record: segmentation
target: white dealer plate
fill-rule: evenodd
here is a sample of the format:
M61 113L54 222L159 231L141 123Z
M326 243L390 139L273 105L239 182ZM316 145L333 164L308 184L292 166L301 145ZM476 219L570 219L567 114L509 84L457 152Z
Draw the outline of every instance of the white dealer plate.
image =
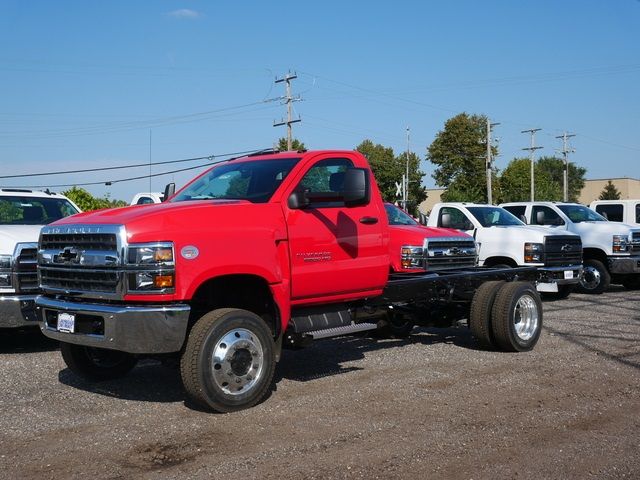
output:
M564 271L564 279L573 279L574 277L574 272L572 271Z
M67 313L59 313L58 315L57 330L60 332L70 333L74 333L75 327L75 315Z

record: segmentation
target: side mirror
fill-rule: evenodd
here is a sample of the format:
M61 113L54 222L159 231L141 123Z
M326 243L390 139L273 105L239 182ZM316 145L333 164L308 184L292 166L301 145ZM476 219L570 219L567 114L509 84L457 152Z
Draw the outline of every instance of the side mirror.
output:
M608 216L607 212L603 212L605 211L599 213L606 219L609 220L608 217Z
M539 225L545 225L545 215L543 211L538 211L536 214L536 224Z
M446 228L451 228L451 214L447 213L443 213L441 216L440 221L441 227Z
M307 207L310 203L310 201L306 194L306 191L298 190L292 192L288 199L288 207L291 209L302 209Z
M343 190L343 197L345 206L352 207L369 204L370 198L370 182L369 171L364 168L350 168L345 171Z
M175 182L174 184L173 182L166 185L164 191L164 195L162 200L163 202L167 201L169 197L173 196L175 192Z
M519 215L519 219L524 223L527 224L527 220L524 214L520 214L522 215Z

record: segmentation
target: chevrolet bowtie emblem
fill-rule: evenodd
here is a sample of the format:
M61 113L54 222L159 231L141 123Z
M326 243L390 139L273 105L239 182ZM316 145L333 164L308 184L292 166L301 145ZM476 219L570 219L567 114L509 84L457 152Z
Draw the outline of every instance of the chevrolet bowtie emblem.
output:
M78 250L72 247L65 247L63 251L56 255L56 262L61 263L79 263L79 254Z

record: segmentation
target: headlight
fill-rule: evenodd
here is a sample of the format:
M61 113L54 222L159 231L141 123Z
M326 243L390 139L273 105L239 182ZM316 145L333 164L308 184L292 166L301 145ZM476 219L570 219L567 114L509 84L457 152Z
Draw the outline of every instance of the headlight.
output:
M401 267L404 269L424 269L424 251L423 247L411 246L403 246L401 249Z
M129 290L133 292L143 291L144 292L156 291L174 288L175 282L175 276L173 271L169 272L143 272L129 273Z
M624 235L613 235L612 249L614 253L623 253L628 251L629 246L628 237Z
M12 255L0 255L0 270L5 270L3 269L9 270L11 267L12 259Z
M543 244L539 243L525 243L524 248L524 261L528 263L538 263L542 262L544 250Z
M173 243L159 243L155 244L150 244L130 245L128 249L128 264L143 266L158 265L173 265L174 261L173 247Z

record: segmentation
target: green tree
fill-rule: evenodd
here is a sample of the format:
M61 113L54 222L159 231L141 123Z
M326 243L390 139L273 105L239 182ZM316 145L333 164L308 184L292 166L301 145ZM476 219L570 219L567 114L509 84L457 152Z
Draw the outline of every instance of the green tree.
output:
M306 150L305 144L297 139L293 138L292 141L292 151L297 151ZM287 138L283 137L278 140L278 144L277 149L283 152L288 151L287 144Z
M436 166L432 175L438 185L447 189L442 195L443 201L464 201L487 202L485 165L486 157L486 132L487 118L483 115L470 115L466 113L462 113L445 121L444 129L438 133L428 149L427 159ZM497 148L492 146L492 150L494 157L498 153ZM493 189L498 190L496 186L492 182Z
M542 157L536 162L539 170L546 173L554 184L559 186L559 193L553 198L548 198L549 201L563 201L563 188L564 162L561 158L555 157ZM581 191L584 187L585 181L586 168L576 166L573 162L568 162L568 187L569 201L577 202Z
M612 182L610 179L599 196L599 200L619 200L621 197L621 193Z
M70 189L62 193L73 201L82 211L89 211L108 208L112 208L126 206L127 202L120 200L111 200L108 195L101 198L97 198L91 195L89 192L82 188L75 186Z
M499 196L499 202L530 201L530 160L527 158L515 158L509 164L501 173L499 180ZM554 183L546 172L540 168L540 166L537 162L534 167L535 189L535 200L546 201L557 198L561 193L561 187Z
M355 148L367 158L375 177L382 196L385 201L394 202L400 199L396 194L396 182L400 183L406 173L407 161L407 156L406 152L396 156L392 148L376 144L367 139ZM422 179L425 174L420 169L420 159L415 153L411 152L408 157L409 167L409 209L416 209L418 204L427 198L426 190L422 185Z

